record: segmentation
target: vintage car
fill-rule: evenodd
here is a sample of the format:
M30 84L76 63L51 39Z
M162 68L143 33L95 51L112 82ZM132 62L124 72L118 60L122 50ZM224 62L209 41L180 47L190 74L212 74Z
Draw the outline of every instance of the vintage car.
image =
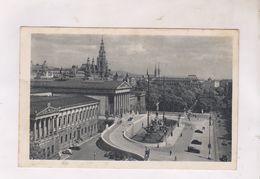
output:
M72 150L71 149L67 149L61 152L64 154L67 154L72 155Z
M191 144L201 145L202 143L202 142L196 139L195 139L191 141Z
M200 153L200 150L195 148L196 147L189 146L188 147L187 151L189 152L196 153Z
M204 132L198 129L194 131L196 132L194 133L202 133Z

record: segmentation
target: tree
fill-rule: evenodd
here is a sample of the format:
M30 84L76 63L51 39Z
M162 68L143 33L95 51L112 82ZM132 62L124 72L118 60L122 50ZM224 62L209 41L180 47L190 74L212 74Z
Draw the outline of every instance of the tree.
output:
M39 159L45 159L45 156L42 150L39 145L39 143L35 141L31 141L30 144L30 159L34 159L32 160Z

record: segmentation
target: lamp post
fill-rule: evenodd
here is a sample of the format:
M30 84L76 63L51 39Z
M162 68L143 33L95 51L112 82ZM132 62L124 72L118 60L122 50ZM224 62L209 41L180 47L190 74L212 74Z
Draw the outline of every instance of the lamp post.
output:
M208 153L208 159L211 159L211 147L210 134L211 118L211 114L210 116L209 119L209 137L208 150L209 150Z
M165 77L163 77L163 121L165 124Z
M177 127L181 126L180 125L180 122L181 114L178 115L178 120Z
M150 95L150 82L149 75L147 72L148 82L148 89L147 93L148 97L147 102L147 108L148 112L147 117L147 130L150 131L149 114L150 116L150 99L149 101Z

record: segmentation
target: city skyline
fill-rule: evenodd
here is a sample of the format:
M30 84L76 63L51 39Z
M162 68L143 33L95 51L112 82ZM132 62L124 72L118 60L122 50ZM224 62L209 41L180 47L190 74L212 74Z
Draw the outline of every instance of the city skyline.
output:
M232 79L232 39L227 37L206 37L184 36L152 36L102 35L73 35L37 34L32 34L32 50L31 59L33 63L41 64L45 59L50 66L69 68L73 65L78 65L80 68L81 63L86 63L88 57L91 59L97 57L101 39L103 37L105 45L105 49L109 67L113 71L124 71L136 74L145 75L148 68L150 74L154 73L155 64L160 64L161 76L174 76L179 77L194 74L201 78L207 79L209 77L216 79Z

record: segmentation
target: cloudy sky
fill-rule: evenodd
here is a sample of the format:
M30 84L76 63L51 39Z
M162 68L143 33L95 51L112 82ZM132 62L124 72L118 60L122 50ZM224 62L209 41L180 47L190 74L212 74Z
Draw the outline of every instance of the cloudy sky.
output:
M103 37L105 45L106 55L109 63L109 67L112 71L121 70L139 74L146 74L146 70L148 67L149 73L153 73L155 64L160 63L161 71L161 75L168 76L186 76L189 74L195 74L201 78L206 78L211 77L217 79L228 78L232 78L232 42L230 37L209 37L175 36L163 36L111 35L104 35ZM32 50L31 52L32 62L41 64L46 59L48 66L63 67L70 67L74 64L79 66L83 63L86 63L87 57L93 58L97 57L101 39L101 35L80 35L32 34Z

